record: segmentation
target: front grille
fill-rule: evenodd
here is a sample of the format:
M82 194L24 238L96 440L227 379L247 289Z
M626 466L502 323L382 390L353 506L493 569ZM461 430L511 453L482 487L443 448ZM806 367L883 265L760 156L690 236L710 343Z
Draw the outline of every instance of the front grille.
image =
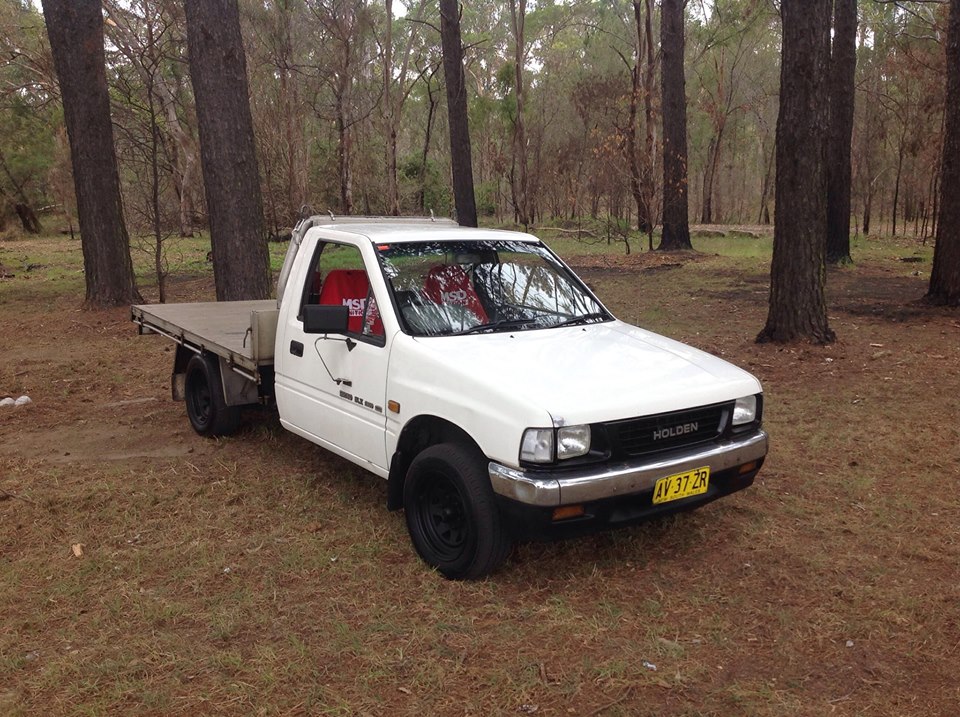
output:
M725 430L734 403L729 402L679 411L607 423L608 432L615 444L614 451L624 456L635 456L703 443L714 439Z

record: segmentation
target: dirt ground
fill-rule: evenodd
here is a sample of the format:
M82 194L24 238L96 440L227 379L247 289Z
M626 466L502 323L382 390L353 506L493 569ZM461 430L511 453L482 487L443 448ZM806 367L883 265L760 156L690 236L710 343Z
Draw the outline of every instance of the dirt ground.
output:
M960 314L920 303L930 263L904 263L902 245L881 246L855 265L828 272L830 319L839 341L828 347L753 344L766 314L767 282L765 261L703 253L677 255L569 256L570 261L619 317L712 351L754 372L764 384L771 453L753 488L690 514L577 541L519 546L502 572L481 583L450 583L426 570L409 547L402 515L386 512L383 483L283 430L271 410L250 411L238 436L208 441L192 433L182 406L168 397L172 344L161 337L138 337L127 310L83 311L76 246L0 243L0 259L15 276L0 280L0 397L30 395L33 404L0 412L0 714L717 715L960 715L960 506ZM176 301L210 296L209 276L175 278L169 290ZM46 267L24 272L20 258L36 255Z

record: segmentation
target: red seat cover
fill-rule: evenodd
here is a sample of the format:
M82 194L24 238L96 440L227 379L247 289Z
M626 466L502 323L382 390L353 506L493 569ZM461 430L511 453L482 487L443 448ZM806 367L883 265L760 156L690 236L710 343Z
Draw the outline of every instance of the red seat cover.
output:
M480 323L488 323L488 317L475 291L465 270L457 265L439 265L430 269L424 283L424 293L430 300L439 305L446 305L463 306L477 317Z
M318 303L322 305L341 305L349 307L349 319L348 330L353 333L361 333L363 326L363 317L369 289L369 285L366 272L362 270L331 270L322 284Z

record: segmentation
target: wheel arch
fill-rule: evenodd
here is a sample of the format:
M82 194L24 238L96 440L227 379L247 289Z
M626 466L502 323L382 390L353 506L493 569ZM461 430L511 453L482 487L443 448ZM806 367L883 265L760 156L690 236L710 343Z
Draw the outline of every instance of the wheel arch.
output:
M485 454L477 443L465 430L448 420L434 415L424 414L415 417L406 423L400 434L396 449L391 459L388 480L387 508L392 511L399 510L403 505L403 495L404 483L409 466L415 457L426 448L442 443L454 442L466 445L478 452L481 456Z

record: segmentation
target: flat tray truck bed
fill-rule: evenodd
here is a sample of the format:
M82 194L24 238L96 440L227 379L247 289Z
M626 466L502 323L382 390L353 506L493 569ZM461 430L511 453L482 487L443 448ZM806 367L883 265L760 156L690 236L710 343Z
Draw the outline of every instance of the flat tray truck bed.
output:
M276 328L277 308L275 299L274 300L238 301L135 305L131 307L131 319L140 326L140 333L156 332L165 335L180 343L184 343L225 358L228 362L255 372L259 367L273 364L273 344Z

